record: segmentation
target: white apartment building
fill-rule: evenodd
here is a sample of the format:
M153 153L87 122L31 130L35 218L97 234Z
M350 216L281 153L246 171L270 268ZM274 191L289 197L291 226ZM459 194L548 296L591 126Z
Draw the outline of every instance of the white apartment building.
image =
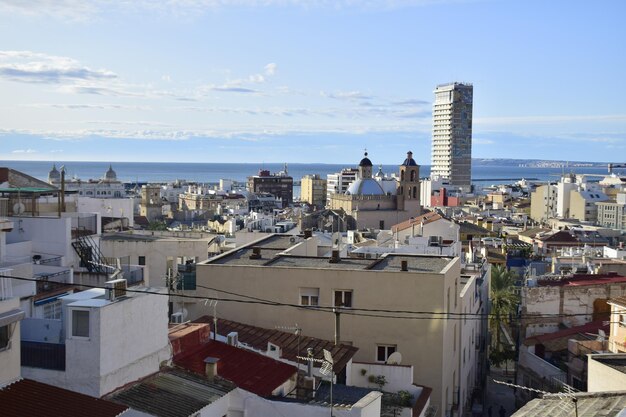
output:
M438 85L435 91L435 101L433 111L433 128L431 177L437 177L448 178L452 185L470 188L471 184L472 115L473 99L473 85L455 82L447 84Z
M100 397L122 386L158 371L161 363L170 357L168 334L168 296L140 292L121 292L117 289L113 291L115 296L111 296L103 289L92 289L61 297L62 311L60 319L44 319L30 318L22 320L22 375L27 378L96 397ZM157 291L153 288L133 287L133 291Z
M358 169L354 168L346 168L340 172L333 174L327 174L327 197L326 201L330 201L330 196L333 194L344 194L347 190L351 183L355 181L358 175Z

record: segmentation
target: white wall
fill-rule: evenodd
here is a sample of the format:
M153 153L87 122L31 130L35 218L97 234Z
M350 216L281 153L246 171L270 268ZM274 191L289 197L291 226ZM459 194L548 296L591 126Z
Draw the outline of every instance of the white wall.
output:
M421 391L421 387L413 385L413 366L409 365L391 365L361 362L353 362L351 369L351 377L352 385L360 387L379 389L376 384L369 382L370 375L377 376L384 376L387 382L382 389L387 392L397 392L401 390L409 391L416 399ZM365 374L361 371L365 369Z
M127 218L129 222L129 227L134 227L134 202L132 198L100 198L78 197L77 211L81 213L100 213L101 217Z
M169 359L171 355L168 338L167 297L156 295L136 295L113 302L95 298L102 290L92 290L70 295L62 298L65 305L63 314L65 327L66 365L66 372L32 368L23 368L24 377L96 397L100 397L124 385L142 378L158 371L161 362ZM90 315L90 333L89 338L72 337L70 333L72 309L88 310Z
M626 359L626 354L601 354L599 355L588 355L588 392L617 391L622 391L626 390L626 374L615 369L600 362L594 359L599 358Z
M19 242L32 241L32 252L46 254L51 254L64 257L66 266L75 259L73 249L71 246L71 218L39 217L14 217L13 220L15 226L11 232L7 233L7 245Z
M17 379L20 377L20 366L21 362L20 349L20 322L8 325L14 329L10 340L10 344L8 348L0 351L0 387ZM13 299L0 300L0 313L4 313L14 309L19 308L19 298L11 298Z
M322 417L327 417L331 414L329 407L320 406L311 404L275 401L265 399L241 389L239 388L229 394L230 404L228 416L262 417L275 416ZM333 415L337 417L380 417L381 404L382 394L378 392L371 392L355 404L350 408L335 407ZM214 414L206 414L206 416L217 417L222 415ZM200 414L204 417L205 414Z

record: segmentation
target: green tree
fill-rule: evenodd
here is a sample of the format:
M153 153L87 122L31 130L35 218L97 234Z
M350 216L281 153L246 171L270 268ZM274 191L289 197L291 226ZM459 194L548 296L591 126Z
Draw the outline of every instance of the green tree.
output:
M490 359L497 366L505 360L512 358L512 351L502 341L502 332L501 325L510 326L510 317L516 315L517 310L519 303L519 297L515 288L515 278L513 274L504 267L500 265L495 265L491 271L491 287L490 292L491 306L491 310L489 318L489 325L492 336Z

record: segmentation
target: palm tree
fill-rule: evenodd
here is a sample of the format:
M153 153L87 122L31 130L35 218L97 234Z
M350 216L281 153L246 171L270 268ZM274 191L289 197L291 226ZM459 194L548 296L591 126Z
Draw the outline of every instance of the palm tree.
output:
M495 344L492 338L492 362L500 363L506 357L505 347L502 343L501 338L501 323L510 326L509 317L516 313L519 302L519 298L515 288L515 280L513 274L501 265L497 265L492 268L491 275L491 286L490 290L491 310L489 318L489 325L492 336L495 335Z

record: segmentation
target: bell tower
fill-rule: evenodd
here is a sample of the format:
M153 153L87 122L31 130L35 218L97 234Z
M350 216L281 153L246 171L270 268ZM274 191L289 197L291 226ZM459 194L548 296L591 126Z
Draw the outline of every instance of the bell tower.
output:
M412 157L413 153L409 151L405 160L399 168L400 180L398 191L398 210L410 211L412 215L419 215L421 212L420 197L419 166Z

